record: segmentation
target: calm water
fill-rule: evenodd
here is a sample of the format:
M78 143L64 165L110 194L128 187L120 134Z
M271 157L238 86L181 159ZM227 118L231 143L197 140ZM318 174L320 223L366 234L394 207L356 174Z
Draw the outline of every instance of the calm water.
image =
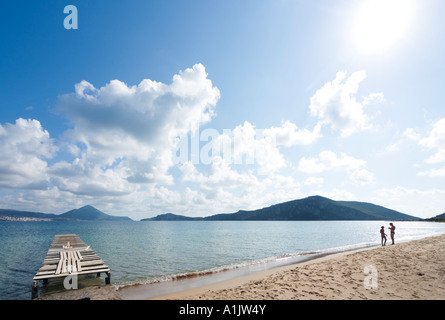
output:
M387 227L389 222L375 221L284 221L262 222L231 221L137 222L0 222L0 299L30 299L31 293L32 278L40 267L55 234L76 234L96 252L111 269L112 283L117 286L166 280L174 278L178 275L204 271L216 271L233 268L248 264L254 264L308 252L332 249L340 251L350 247L376 245L380 243L379 228L383 225ZM421 222L396 222L396 242L418 238L445 232L445 224ZM85 279L84 283L103 284L103 279L93 277ZM51 287L51 280L49 286L41 286L44 294ZM79 278L79 287L84 282Z

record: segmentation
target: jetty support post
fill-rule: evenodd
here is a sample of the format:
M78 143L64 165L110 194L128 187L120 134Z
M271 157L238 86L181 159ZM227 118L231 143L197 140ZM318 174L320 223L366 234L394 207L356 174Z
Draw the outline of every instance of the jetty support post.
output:
M32 289L32 299L34 299L38 297L38 280L34 280L33 282Z
M105 273L107 274L105 275L107 275L105 279L105 283L108 284L110 284L111 280L111 272L109 271Z

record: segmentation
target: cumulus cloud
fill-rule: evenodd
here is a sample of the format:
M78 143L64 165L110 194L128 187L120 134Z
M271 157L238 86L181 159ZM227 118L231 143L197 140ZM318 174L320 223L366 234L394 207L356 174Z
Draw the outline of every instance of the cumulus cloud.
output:
M55 175L54 183L58 188L80 194L125 193L134 191L135 186L130 184L156 183L171 184L173 180L168 171L173 164L172 158L177 142L177 137L186 134L211 120L214 114L214 108L220 96L219 90L212 85L202 64L198 64L173 76L172 84L166 84L147 79L143 80L137 85L130 86L119 80L113 80L104 86L99 88L86 81L76 84L74 93L61 96L56 106L73 123L73 129L66 135L73 141L69 148L77 158L71 163L65 162L54 165L51 172Z
M304 185L312 186L316 186L321 187L324 183L324 179L320 177L309 177L304 181Z
M209 147L203 147L201 154L201 160L208 164L212 162L212 157L219 156L227 162L231 164L239 164L258 165L257 173L262 174L269 174L289 165L280 150L281 147L289 147L312 144L321 137L319 124L311 131L307 129L300 129L293 123L289 121L284 122L278 127L272 127L263 129L259 129L246 120L243 124L237 126L232 130L226 130L222 133L214 132ZM209 152L213 155L208 156Z
M435 152L431 157L427 159L427 162L432 164L439 163L445 163L445 118L443 118L435 122L431 131L428 136L424 138L419 140L419 144Z
M317 124L311 132L307 128L302 129L298 128L295 124L289 121L284 121L280 127L274 127L268 128L263 131L264 136L269 138L276 143L277 146L284 145L282 146L288 147L304 145L308 145L312 144L321 138L321 124Z
M0 186L12 188L44 189L48 187L49 177L47 171L48 167L47 160L52 158L57 149L54 144L48 132L43 129L39 121L35 120L18 118L14 124L7 123L3 125L0 124L0 143L1 147L0 158Z
M348 78L346 71L339 71L333 81L328 82L313 95L310 100L310 112L312 116L318 117L321 123L330 125L335 130L340 132L342 136L348 136L357 131L365 130L371 128L370 117L364 111L364 107L372 102L382 102L384 98L382 93L372 93L365 97L360 101L357 100L356 95L358 91L360 83L366 78L366 71L353 72Z
M272 136L268 136L264 135L259 131L250 123L246 121L243 125L237 126L233 131L233 157L235 163L242 163L244 155L247 164L252 164L257 163L263 173L268 173L273 172L287 165L284 158Z
M418 142L420 139L420 135L418 133L417 134L413 128L408 128L402 133L402 137L407 138L405 139L416 141Z
M258 178L251 172L245 173L240 173L232 169L229 163L220 157L215 157L206 175L199 172L193 164L189 161L181 165L180 169L183 175L182 178L185 181L196 182L201 184L201 187L217 187L232 188L242 186L248 188L259 184Z
M436 121L433 125L431 130L427 136L422 138L422 134L416 133L414 129L410 128L405 130L403 136L415 142L425 150L434 152L433 154L426 159L425 162L430 165L434 165L441 164L445 163L445 117ZM423 171L418 173L419 176L438 177L445 177L445 166L440 168L435 168Z
M127 180L129 176L127 172L128 168L120 164L112 168L104 168L96 164L90 162L84 158L77 158L71 163L63 161L55 164L48 170L51 175L51 182L62 191L67 191L79 195L102 196L112 195L117 196L128 194L137 190L137 186L131 183Z
M423 190L398 186L394 188L386 188L375 191L371 199L374 203L378 203L389 208L408 214L423 218L429 218L435 216L444 212L445 204L445 190L437 189ZM423 199L420 202L419 199Z
M213 86L202 64L198 64L173 76L173 81L169 85L148 79L143 80L137 85L129 86L120 80L113 80L104 86L98 89L85 80L75 85L75 93L61 96L58 103L58 109L63 111L79 130L102 133L103 131L124 132L132 136L139 141L150 142L164 142L165 137L174 137L211 120L214 113L214 107L220 96L219 90Z
M315 174L330 171L346 171L353 182L360 184L367 184L374 183L374 174L363 168L366 164L366 161L355 158L344 153L341 153L339 157L332 151L327 150L319 153L319 156L310 158L302 157L298 165L298 170L310 174Z
M366 164L366 161L355 158L342 153L338 157L333 151L321 151L318 157L308 158L303 157L300 161L298 166L299 170L308 173L320 173L336 169L346 169L357 170Z
M443 168L434 169L430 169L425 171L418 172L417 175L420 176L437 177L445 177L445 167L441 167Z

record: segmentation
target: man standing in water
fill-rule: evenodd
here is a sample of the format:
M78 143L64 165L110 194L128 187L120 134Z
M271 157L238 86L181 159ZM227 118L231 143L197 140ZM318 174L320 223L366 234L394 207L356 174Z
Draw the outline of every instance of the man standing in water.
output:
M394 245L394 239L395 231L395 227L392 222L391 224L390 222L390 228L389 226L391 239L392 241L392 245Z
M380 230L381 238L382 246L385 246L386 244L387 239L386 236L384 228L384 226L382 226Z

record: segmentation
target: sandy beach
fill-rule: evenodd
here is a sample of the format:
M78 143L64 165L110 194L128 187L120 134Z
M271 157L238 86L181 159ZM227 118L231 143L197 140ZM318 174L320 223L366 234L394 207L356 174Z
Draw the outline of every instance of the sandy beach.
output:
M335 254L293 265L274 269L220 282L210 285L153 298L159 300L395 300L430 300L445 299L445 235L439 235L417 240L357 251ZM128 299L131 295L122 295L120 290L116 290L111 286L103 286L70 291L44 297L40 299L81 299L87 297L91 299Z

